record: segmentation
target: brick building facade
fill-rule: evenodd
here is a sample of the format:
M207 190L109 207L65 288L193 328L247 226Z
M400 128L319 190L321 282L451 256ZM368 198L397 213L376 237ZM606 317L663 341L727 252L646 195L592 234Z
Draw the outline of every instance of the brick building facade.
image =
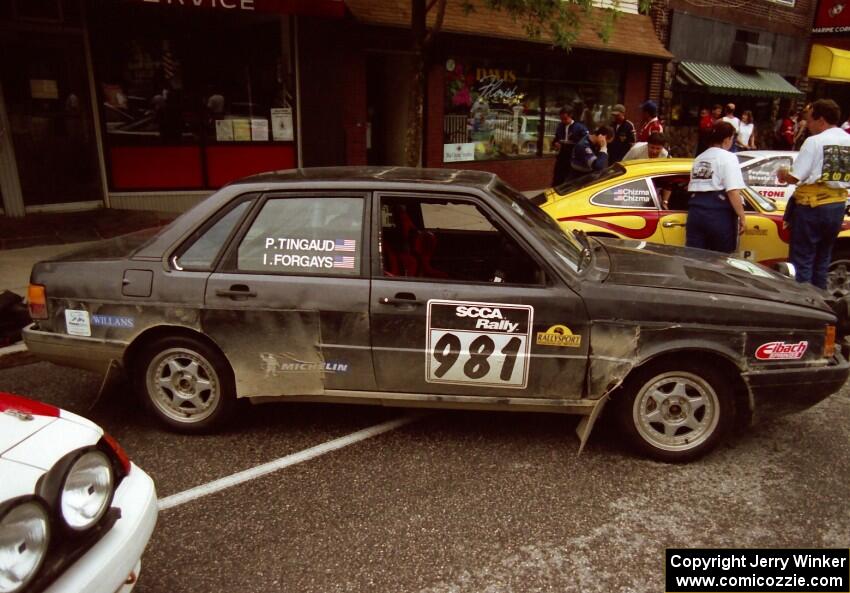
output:
M755 114L758 147L771 148L773 122L779 112L804 101L808 85L806 74L809 55L809 38L817 0L759 0L712 3L689 0L667 0L654 3L653 15L659 34L674 57L664 73L657 74L661 85L662 108L674 154L683 156L692 155L696 145L696 126L700 108L734 101L738 109L738 116L744 110L751 110ZM698 64L702 72L715 72L715 80L702 80L687 69L690 64ZM782 88L777 75L795 87ZM730 78L728 85L718 82L724 75ZM753 82L742 85L738 74Z

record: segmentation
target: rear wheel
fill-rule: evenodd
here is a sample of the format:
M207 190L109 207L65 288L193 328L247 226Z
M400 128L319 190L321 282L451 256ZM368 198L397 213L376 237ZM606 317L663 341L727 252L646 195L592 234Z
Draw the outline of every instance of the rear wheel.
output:
M159 419L171 428L179 432L192 433L207 431L225 421L232 411L235 403L235 389L232 371L229 364L222 354L202 341L189 337L163 337L143 347L138 358L134 379L136 387L148 409Z
M831 295L839 298L850 295L850 247L846 246L835 246L827 277L827 292Z
M702 456L715 447L733 422L734 408L731 391L717 372L707 366L691 362L680 361L655 364L639 369L625 382L617 404L617 417L630 443L649 456L662 461L673 462L689 461Z

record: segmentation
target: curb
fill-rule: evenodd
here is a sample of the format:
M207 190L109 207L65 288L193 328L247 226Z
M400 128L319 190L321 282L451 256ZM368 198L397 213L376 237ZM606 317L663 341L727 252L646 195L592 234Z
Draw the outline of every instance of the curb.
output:
M32 364L40 361L35 356L30 353L23 342L19 342L10 346L0 348L0 370Z
M27 351L25 343L21 341L12 345L0 348L0 357Z

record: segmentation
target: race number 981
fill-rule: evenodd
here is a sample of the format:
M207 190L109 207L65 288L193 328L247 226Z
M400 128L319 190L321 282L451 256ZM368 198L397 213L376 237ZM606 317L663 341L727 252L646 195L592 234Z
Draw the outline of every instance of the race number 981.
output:
M528 306L502 304L431 300L428 304L428 320L426 380L431 383L476 384L510 388L524 388L527 384L531 327L533 322L533 308Z

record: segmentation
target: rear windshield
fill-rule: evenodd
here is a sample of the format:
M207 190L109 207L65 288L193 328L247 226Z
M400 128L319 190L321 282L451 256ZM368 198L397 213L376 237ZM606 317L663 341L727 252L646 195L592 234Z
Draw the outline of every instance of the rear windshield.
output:
M591 184L615 178L622 175L627 171L621 164L617 163L599 171L595 171L567 181L553 189L560 195L565 195L578 190Z

